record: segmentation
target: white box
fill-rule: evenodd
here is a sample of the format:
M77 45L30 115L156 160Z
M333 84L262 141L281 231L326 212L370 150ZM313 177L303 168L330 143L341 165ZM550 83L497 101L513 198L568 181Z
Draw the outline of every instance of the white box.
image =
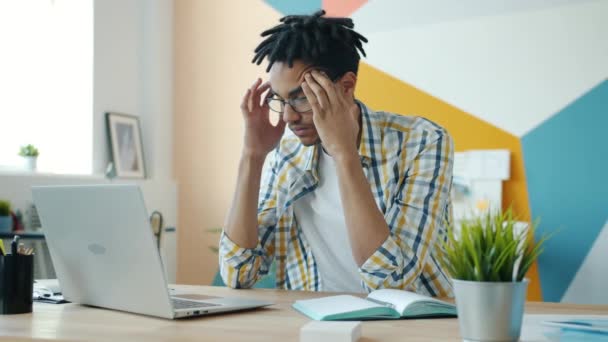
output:
M471 150L466 152L461 152L455 153L454 168L454 175L460 177L468 179L499 180L508 180L510 177L510 150Z
M361 336L361 322L338 322L316 321L312 321L304 325L300 330L300 342L355 342L359 340Z

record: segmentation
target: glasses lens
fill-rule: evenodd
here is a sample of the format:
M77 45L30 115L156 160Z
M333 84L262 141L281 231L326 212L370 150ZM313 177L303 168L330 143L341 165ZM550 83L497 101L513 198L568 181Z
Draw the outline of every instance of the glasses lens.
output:
M312 108L307 98L305 97L300 97L302 98L297 98L292 100L291 103L295 111L301 113L306 112L311 110Z
M268 98L267 101L268 104L270 109L273 111L280 113L283 111L283 103L281 100L273 98Z

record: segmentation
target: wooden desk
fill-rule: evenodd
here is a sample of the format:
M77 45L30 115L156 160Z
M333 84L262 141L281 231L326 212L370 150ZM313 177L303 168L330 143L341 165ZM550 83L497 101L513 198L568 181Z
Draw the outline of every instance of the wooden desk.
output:
M233 290L221 287L199 286L174 286L181 291L217 296L251 297L273 301L277 304L269 308L252 311L194 318L174 321L70 304L59 305L35 303L33 314L0 316L0 341L60 340L65 341L77 340L96 341L212 341L224 342L235 341L259 341L270 342L299 341L299 329L310 320L290 307L294 300L319 297L329 295L325 293L298 292L260 289L250 290ZM460 341L457 319L428 319L426 320L400 320L363 322L363 342L378 341ZM538 303L530 303L527 307L527 313L602 314L608 314L608 306L590 306Z

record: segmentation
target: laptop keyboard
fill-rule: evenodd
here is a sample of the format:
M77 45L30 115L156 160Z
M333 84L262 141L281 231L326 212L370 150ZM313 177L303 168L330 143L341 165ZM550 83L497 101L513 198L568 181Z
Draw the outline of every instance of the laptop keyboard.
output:
M198 302L186 300L184 300L172 298L172 301L174 309L183 309L196 308L209 307L218 306L218 304L207 303L203 302Z

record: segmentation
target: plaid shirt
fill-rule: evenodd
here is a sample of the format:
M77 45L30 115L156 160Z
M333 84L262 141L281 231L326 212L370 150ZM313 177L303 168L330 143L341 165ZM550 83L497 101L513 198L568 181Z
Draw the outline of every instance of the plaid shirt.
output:
M362 130L359 151L362 166L378 208L382 212L391 234L358 269L362 288L369 292L381 288L405 289L432 296L452 296L452 285L437 260L438 242L445 239L446 223L451 221L452 211L450 197L453 161L453 141L445 129L425 119L373 111L359 101L362 117ZM272 263L276 262L276 284L278 288L300 290L323 291L323 283L310 247L294 215L293 203L315 189L318 183L317 169L319 146L304 147L295 135L285 135L274 152L268 156L262 179L258 204L258 246L252 249L241 248L222 233L219 254L221 276L227 285L234 288L248 288L268 272Z

